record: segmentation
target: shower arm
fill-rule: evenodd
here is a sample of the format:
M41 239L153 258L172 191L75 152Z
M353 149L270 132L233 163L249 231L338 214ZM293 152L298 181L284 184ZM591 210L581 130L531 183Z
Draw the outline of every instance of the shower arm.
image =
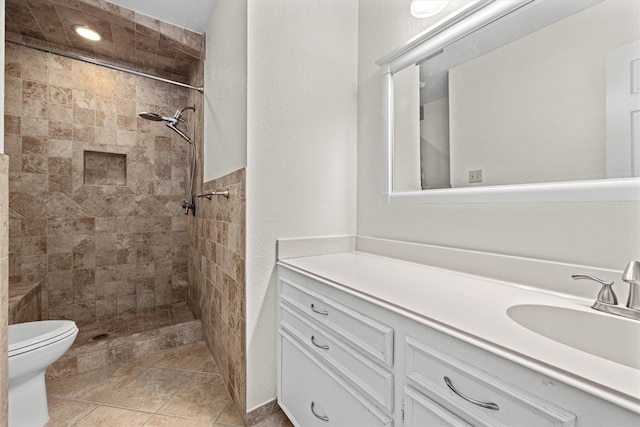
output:
M191 110L195 111L195 106L187 106L177 111L174 117L179 120L181 120L181 117L185 110Z
M181 137L186 140L189 144L193 144L193 142L189 136L183 131L176 126L176 123L171 122L167 122L164 124L175 132ZM188 126L187 122L181 118L177 118L178 121L183 123Z
M178 128L177 125L179 123L183 123L186 127L188 133L189 129L188 126L188 122L182 118L183 113L187 110L191 110L195 111L195 106L187 106L179 110L177 110L173 118L176 121L165 121L165 125L171 129L184 139L190 144L193 144L193 142L188 134L184 131Z
M199 198L205 197L209 200L211 200L212 196L220 196L224 197L228 199L229 197L229 189L225 189L227 190L218 190L205 193L203 193L196 196Z

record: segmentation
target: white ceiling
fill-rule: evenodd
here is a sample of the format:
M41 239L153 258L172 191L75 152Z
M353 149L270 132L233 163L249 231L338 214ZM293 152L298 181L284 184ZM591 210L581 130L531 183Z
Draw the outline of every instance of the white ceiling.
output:
M174 25L191 30L198 33L202 33L206 30L207 23L212 11L215 0L107 0L110 2Z

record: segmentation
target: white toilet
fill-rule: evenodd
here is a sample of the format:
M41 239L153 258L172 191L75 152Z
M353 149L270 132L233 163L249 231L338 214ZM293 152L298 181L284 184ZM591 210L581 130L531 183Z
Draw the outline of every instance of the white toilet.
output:
M66 320L47 320L9 325L8 369L9 373L8 398L8 421L9 427L30 426L28 427L43 426L49 419L45 379L45 372L48 367L59 358L70 348L78 333L78 329L74 321Z

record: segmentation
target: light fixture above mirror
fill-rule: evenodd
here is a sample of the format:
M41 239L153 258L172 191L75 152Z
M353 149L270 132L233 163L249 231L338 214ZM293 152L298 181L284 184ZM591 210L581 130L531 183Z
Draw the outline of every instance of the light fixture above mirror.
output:
M410 10L412 15L417 18L427 18L435 15L442 11L446 6L449 0L412 0L411 3Z

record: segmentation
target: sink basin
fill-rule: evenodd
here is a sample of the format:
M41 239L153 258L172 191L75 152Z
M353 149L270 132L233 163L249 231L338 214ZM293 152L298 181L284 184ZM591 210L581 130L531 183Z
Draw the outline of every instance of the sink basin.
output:
M605 359L636 369L640 369L640 322L618 316L592 311L583 311L562 307L530 304L512 306L507 311L508 316L517 323L533 332L560 343Z

